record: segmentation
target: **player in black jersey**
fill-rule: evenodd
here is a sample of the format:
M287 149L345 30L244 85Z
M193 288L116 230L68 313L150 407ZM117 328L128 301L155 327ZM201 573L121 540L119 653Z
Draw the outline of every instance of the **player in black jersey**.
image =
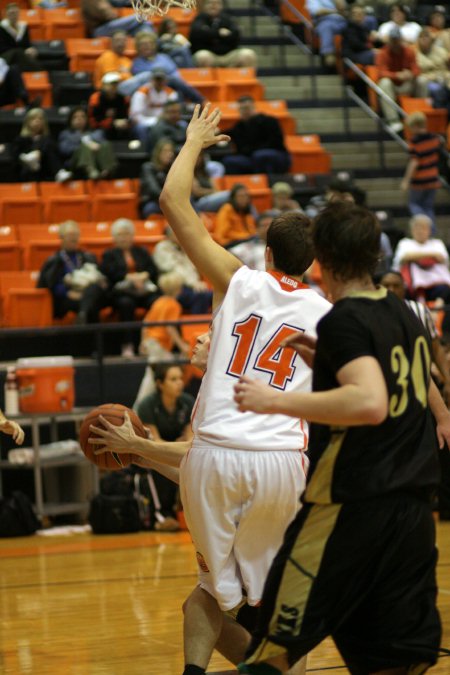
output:
M441 631L436 599L435 565L437 556L430 498L438 482L436 434L428 402L436 419L439 444L450 438L450 416L431 379L428 337L409 309L395 295L373 285L372 275L378 261L380 233L378 222L368 210L345 204L332 204L316 218L314 236L316 255L335 307L319 322L317 346L306 336L294 337L290 345L313 362L313 393L282 393L245 377L236 387L236 401L241 409L303 417L312 422L309 450L311 464L303 500L305 505L287 531L284 543L268 575L261 610L261 620L253 638L246 663L239 667L242 673L274 674L282 672L331 634L351 674L419 675L437 660Z

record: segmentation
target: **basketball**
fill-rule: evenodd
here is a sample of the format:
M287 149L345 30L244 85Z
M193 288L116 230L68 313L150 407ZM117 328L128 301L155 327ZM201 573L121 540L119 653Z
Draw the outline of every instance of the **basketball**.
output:
M147 433L143 424L134 411L120 404L112 404L108 403L97 407L90 411L81 424L79 435L79 440L81 448L86 457L100 468L110 470L119 470L124 468L130 464L132 460L132 455L128 453L120 454L112 452L108 452L98 455L94 454L96 448L102 448L88 443L88 438L96 436L90 430L90 425L102 427L102 422L97 418L101 415L112 424L116 426L121 426L124 421L124 413L127 412L129 416L135 433L140 437L147 438Z

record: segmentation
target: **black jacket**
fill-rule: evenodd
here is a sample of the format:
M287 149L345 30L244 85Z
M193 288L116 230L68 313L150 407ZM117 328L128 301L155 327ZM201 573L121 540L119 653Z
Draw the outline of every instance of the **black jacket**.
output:
M370 30L364 26L353 21L349 21L342 34L342 53L343 57L353 58L352 56L371 48L371 45L369 41Z
M60 251L47 258L41 269L37 283L37 288L46 288L53 290L56 286L62 282L66 272L64 262ZM88 262L97 265L97 260L94 254L80 250L76 252L79 256L82 265Z
M236 25L232 19L223 12L217 17L212 17L205 13L199 13L192 23L189 35L189 39L191 43L191 51L194 53L200 50L208 50L219 56L224 55L235 49L239 46L240 38L240 34ZM230 34L223 36L218 33L220 28L226 28L230 30Z
M128 270L122 249L115 247L104 252L100 268L102 272L107 278L112 288L118 282L124 279L129 270ZM157 284L158 270L152 258L147 249L141 246L133 245L130 252L135 262L135 271L140 272L147 271L151 280Z
M31 45L28 26L25 30L20 40L16 40L10 32L0 25L0 55L10 50L19 48L25 50L29 48Z
M237 154L250 155L255 151L261 149L273 149L287 152L284 143L282 130L278 121L274 117L258 113L246 121L242 120L238 121L233 127L223 132L229 135L236 148Z

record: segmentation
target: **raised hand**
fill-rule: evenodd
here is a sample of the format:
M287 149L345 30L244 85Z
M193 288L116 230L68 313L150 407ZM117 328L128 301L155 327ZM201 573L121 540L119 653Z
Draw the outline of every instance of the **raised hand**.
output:
M203 149L207 148L218 143L230 141L230 137L224 134L221 134L218 128L221 116L220 110L216 107L210 114L210 105L208 102L201 111L201 105L195 106L193 115L186 132L187 141L192 140L201 141Z

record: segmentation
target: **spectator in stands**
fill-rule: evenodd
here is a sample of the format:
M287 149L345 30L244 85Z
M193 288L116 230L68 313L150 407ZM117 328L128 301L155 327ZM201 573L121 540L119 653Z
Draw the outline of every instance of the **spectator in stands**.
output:
M0 55L9 65L14 64L18 66L21 71L39 71L41 68L37 61L38 55L37 49L31 43L28 26L25 22L19 20L20 12L20 6L16 3L10 3L6 5L4 17L0 23Z
M250 268L263 271L266 269L265 264L265 252L267 247L266 240L267 231L273 220L277 216L279 212L274 210L269 210L261 213L256 220L256 230L255 235L239 242L227 248L246 265Z
M377 52L376 59L379 78L378 85L389 97L395 101L398 94L403 94L412 96L425 97L427 93L427 83L421 77L414 50L410 47L402 44L402 39L399 27L397 26L390 31L388 43ZM398 111L380 97L380 103L384 117L393 131L398 132L402 130L403 126Z
M65 163L65 168L81 179L89 178L95 180L100 178L105 179L111 177L117 168L118 164L112 145L106 140L102 129L90 130L87 111L82 107L75 107L71 112L68 119L67 128L61 131L58 141L59 152Z
M132 74L135 76L145 73L150 73L156 69L165 71L167 76L167 84L178 93L181 98L186 99L194 103L202 103L204 98L199 91L187 83L181 76L174 61L166 54L157 52L158 44L156 35L149 33L142 33L136 36L135 43L137 54L132 65Z
M231 190L229 201L220 208L217 214L214 232L215 239L222 245L227 247L255 235L256 231L255 212L251 202L251 197L246 186L237 182Z
M12 143L12 155L21 181L64 181L71 178L71 173L63 168L55 143L49 133L48 122L45 112L40 108L35 108L28 111L25 117L20 134Z
M149 362L168 361L174 359L174 349L184 357L189 358L189 344L182 339L179 329L175 326L155 326L143 327L141 334L141 341L139 347L139 353L147 357ZM165 273L160 276L158 282L162 295L155 300L143 319L144 323L155 323L169 321L177 321L182 317L183 307L176 298L181 292L183 285L181 275L174 271Z
M280 181L273 184L271 188L272 198L272 209L280 213L296 210L302 212L300 205L293 197L294 193L293 189L289 183Z
M112 72L120 74L120 81L118 85L118 89L119 93L125 96L130 96L141 86L150 81L150 74L146 73L133 77L131 71L133 61L124 54L127 46L127 35L125 31L121 30L116 30L111 37L110 48L105 50L96 60L93 76L94 85L96 89L100 89L104 75Z
M26 89L20 70L17 65L10 65L2 58L0 58L0 107L21 102L26 108L37 107L41 104L41 97L30 100L28 92Z
M169 171L175 157L175 147L171 140L166 138L161 138L156 144L152 152L150 161L143 164L141 168L140 181L140 210L142 218L146 218L152 214L157 214L162 213L159 204L159 197Z
M401 39L406 43L415 44L422 29L422 27L416 22L409 20L410 10L407 5L399 4L396 3L391 6L390 13L390 21L381 24L378 29L377 33L378 39L386 43L389 42L392 30L396 28L399 30Z
M445 7L441 5L437 5L433 9L429 16L426 27L433 36L433 37L437 38L437 44L450 52L450 31L446 26L446 11Z
M139 22L134 16L129 16L121 17L118 11L109 0L81 0L80 5L88 36L95 37L111 36L116 30L122 30L131 35L144 31L152 31L153 29L151 22L147 21L143 23Z
M412 134L409 147L409 158L404 177L401 183L401 189L408 192L408 204L411 215L423 214L427 215L434 226L435 221L434 204L436 192L441 186L439 175L439 153L442 142L439 136L428 132L426 116L421 112L416 112L407 117L406 123Z
M80 230L78 225L75 221L69 220L60 224L58 232L61 242L61 249L45 261L40 272L37 284L37 288L47 288L51 291L53 302L53 311L55 318L62 318L69 312L75 312L77 316L76 321L81 324L98 322L99 311L105 304L105 293L106 283L97 265L97 261L94 255L79 248Z
M342 33L342 56L349 59L358 64L367 65L373 65L376 51L373 46L374 31L372 31L368 28L365 20L366 16L365 8L357 4L353 4L350 11L350 18L347 25Z
M125 322L134 320L136 308L141 307L148 310L156 298L160 295L157 285L157 269L147 249L134 243L134 224L130 219L120 218L111 224L111 232L114 242L114 247L105 251L102 258L101 270L108 280L112 299L112 305L119 315L119 320ZM134 354L133 332L127 331L122 334L122 356L131 358Z
M202 9L192 23L189 36L195 64L200 67L213 67L217 66L226 67L256 67L257 58L255 53L252 49L239 47L240 41L240 32L235 22L224 12L222 0L206 0Z
M160 273L176 273L181 277L182 283L182 287L177 295L177 299L183 309L184 313L193 314L203 314L211 312L212 296L212 292L201 278L197 270L179 244L177 239L172 229L168 226L165 231L166 237L156 245L153 254L153 259Z
M145 150L149 151L149 132L150 128L157 124L163 112L165 104L170 101L178 101L176 92L171 91L167 86L167 78L164 70L155 69L151 74L151 82L145 85L135 92L131 98L129 115L133 125L133 132L141 142Z
M142 421L148 426L154 439L167 441L190 440L193 434L191 427L190 420L195 401L193 397L183 392L184 382L182 369L178 366L170 364L160 364L153 367L157 391L142 399L137 406L137 413ZM155 471L149 471L149 477L153 482L159 505L155 501L152 495L153 511L157 511L154 528L161 531L175 531L179 529L179 525L176 519L176 507L178 496L178 490L176 484Z
M164 105L163 110L156 124L149 129L148 142L150 152L154 148L157 142L163 138L170 139L173 143L177 153L185 142L187 123L182 116L182 108L179 100L168 100Z
M162 20L158 30L158 51L169 56L176 64L180 68L192 68L194 65L191 49L191 45L188 39L178 31L178 27L176 22L172 17L167 17Z
M432 99L434 108L448 108L449 100L450 71L448 69L448 63L450 55L444 47L440 46L437 39L433 37L429 30L423 29L419 35L416 52L416 60L421 72L422 79L426 81L428 86L428 94Z
M270 173L284 173L288 171L291 163L291 158L284 145L283 132L277 119L271 116L257 112L254 99L247 95L239 98L238 102L240 118L236 124L224 132L231 137L231 142L236 154L225 155L223 162L227 174Z
M345 0L306 0L306 7L310 15L314 25L315 30L319 37L320 43L320 52L327 67L332 68L336 65L335 46L334 39L336 35L342 34L347 24L344 14L346 7Z
M90 125L92 129L102 129L107 140L128 139L130 136L130 122L128 118L128 114L129 106L128 99L118 92L118 87L120 80L120 73L110 72L103 76L101 90L95 92L90 96L88 104L88 113Z
M194 208L198 211L213 212L217 212L220 207L229 200L230 190L217 190L214 183L214 179L209 169L211 162L207 161L207 157L203 151L198 157L194 171L194 175L192 189L192 201Z
M426 301L434 301L438 299L441 304L450 304L450 285L449 258L448 251L442 240L432 237L432 220L423 213L412 217L410 221L410 227L411 237L405 237L399 241L395 252L393 268L401 272L409 290L413 297L422 299ZM450 322L447 312L446 317L447 333Z

